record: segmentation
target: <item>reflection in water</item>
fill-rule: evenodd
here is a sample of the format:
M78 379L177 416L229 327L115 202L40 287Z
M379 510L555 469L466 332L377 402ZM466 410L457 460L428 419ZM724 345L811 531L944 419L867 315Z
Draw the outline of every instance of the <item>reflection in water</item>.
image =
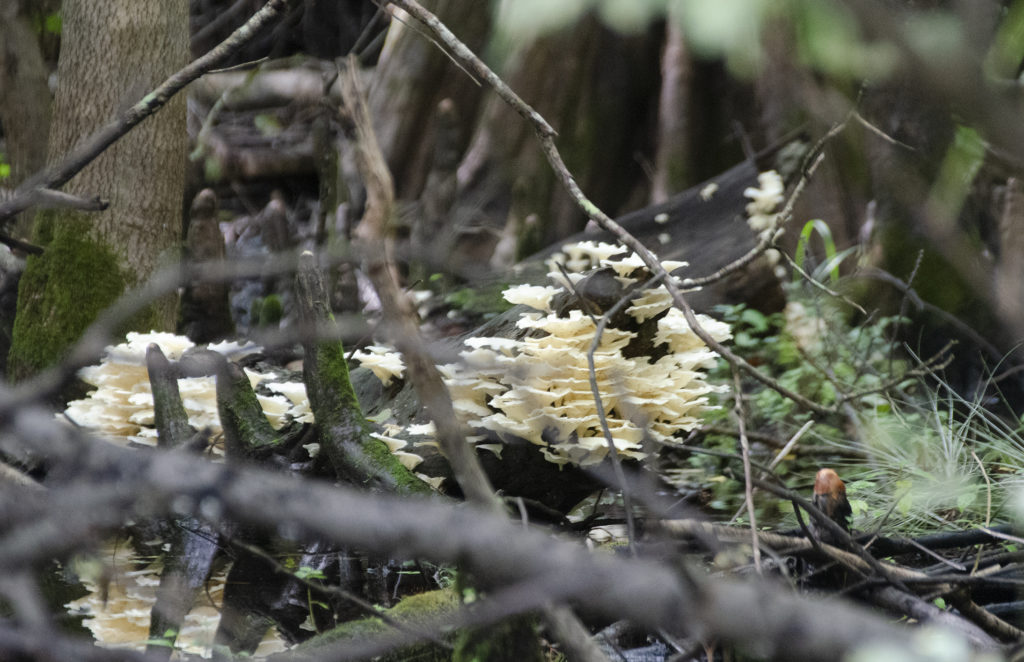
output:
M86 617L83 624L90 630L98 643L106 647L145 650L151 613L159 583L160 564L155 564L139 569L140 559L128 544L120 544L107 546L99 561L107 566L100 572L90 572L88 568L94 564L80 564L83 583L90 594L66 605L70 613ZM212 577L189 614L176 641L176 649L208 658L220 616L219 609L224 586L225 570ZM257 658L285 650L286 645L271 628L255 653Z

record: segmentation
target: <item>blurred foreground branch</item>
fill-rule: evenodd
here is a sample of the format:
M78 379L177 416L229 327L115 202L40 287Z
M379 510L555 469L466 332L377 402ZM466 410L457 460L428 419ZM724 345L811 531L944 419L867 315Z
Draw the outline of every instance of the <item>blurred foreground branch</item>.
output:
M611 618L627 618L643 626L704 638L714 638L771 656L784 652L789 660L835 659L871 640L906 648L906 632L863 610L836 603L809 601L760 582L704 581L690 589L681 582L675 570L652 561L591 552L578 544L557 540L545 532L527 529L469 506L453 506L429 500L375 496L347 488L294 479L254 468L221 466L181 452L138 452L116 447L56 423L46 411L29 408L12 419L14 435L3 437L0 447L23 446L49 457L63 484L32 498L4 498L0 518L10 524L0 535L0 568L5 574L19 572L49 557L65 557L130 518L195 516L200 519L221 518L278 531L284 522L298 538L319 538L380 553L459 563L496 587L544 577L549 593L521 606L525 609L539 608L548 600L576 600Z

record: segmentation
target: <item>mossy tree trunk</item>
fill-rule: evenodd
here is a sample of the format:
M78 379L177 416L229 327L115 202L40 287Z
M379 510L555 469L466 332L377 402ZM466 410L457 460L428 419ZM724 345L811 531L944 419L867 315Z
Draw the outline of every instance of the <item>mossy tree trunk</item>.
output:
M182 229L182 202L186 153L185 98L173 99L163 110L126 135L66 185L65 191L88 197L98 195L111 201L108 211L92 214L64 210L41 213L35 220L33 239L46 248L45 254L29 259L19 290L18 308L9 360L9 375L17 380L55 362L104 308L163 264L177 259ZM188 4L158 0L120 0L109 2L65 1L63 7L63 42L58 64L59 83L55 99L48 152L50 162L57 162L79 142L188 62ZM128 325L139 330L173 330L177 299L170 297L152 303Z

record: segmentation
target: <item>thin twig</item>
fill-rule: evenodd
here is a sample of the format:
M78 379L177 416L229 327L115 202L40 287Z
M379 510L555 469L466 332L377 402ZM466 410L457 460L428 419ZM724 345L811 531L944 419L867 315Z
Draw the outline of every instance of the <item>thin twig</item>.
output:
M971 454L978 465L981 471L986 484L986 507L985 528L989 527L991 520L992 498L992 483L984 466L974 449L970 449Z
M830 288L810 275L805 269L799 265L785 252L779 251L786 261L788 265L802 277L809 284L813 287L820 290L831 297L843 302L854 308L863 315L867 316L868 312L859 304L847 296Z
M910 285L892 274L875 268L867 268L851 275L855 278L878 280L889 284L906 294L907 299L920 311L924 311L942 318L944 322L949 324L961 334L983 349L988 354L996 360L1002 360L1004 354L980 334L955 316L930 303L923 300Z
M742 404L742 386L739 371L734 368L733 373L735 412L737 418L744 473L744 490L746 507L749 513L749 522L755 570L758 574L762 574L761 561L761 555L753 499L753 487L750 457L750 446L746 434L745 416Z
M817 537L810 530L804 520L801 507L797 501L791 500L791 504L800 529L803 534L805 540L811 543L812 548L819 554L824 555L823 551Z
M774 469L785 456L790 452L807 430L815 423L815 419L810 419L794 434L784 447L780 450L769 464L769 469Z
M790 195L783 209L777 214L774 222L771 227L760 233L757 244L744 255L707 276L696 278L687 278L682 281L683 287L701 287L714 283L743 268L752 262L769 248L773 247L781 236L785 228L792 216L796 201L802 194L812 175L824 159L824 154L818 154L814 161L805 169Z
M683 287L702 286L715 282L744 267L766 250L774 245L782 235L786 226L791 219L797 202L811 178L824 159L824 147L845 129L854 110L842 121L832 126L815 144L804 157L801 168L801 175L788 198L783 208L776 216L772 226L761 233L758 243L748 253L710 275L700 278L684 279Z
M776 454L767 467L770 473L774 469L798 442L805 432L816 422L813 418L806 422ZM749 504L745 501L729 521L731 523L737 519L749 508ZM743 436L750 439L744 427L743 432ZM747 462L749 462L749 453L746 454ZM756 488L752 491L756 492Z
M855 111L852 114L852 118L857 120L861 125L885 141L893 145L901 147L909 151L915 152L917 149L906 143L892 137L876 126L865 118L859 112Z
M986 526L984 527L978 527L978 529L994 537L1012 542L1016 544L1024 544L1024 538L1023 538L998 531L990 527Z
M636 289L657 286L660 282L660 276L648 281L638 288L629 289L598 321L588 312L588 316L596 323L595 334L587 353L589 382L601 428L608 447L608 451L616 478L622 491L627 525L627 530L630 552L635 554L635 526L631 495L618 452L611 434L601 394L597 384L596 367L594 356L600 344L604 330L612 318L616 315L635 297ZM586 297L579 296L580 300L586 305ZM572 284L571 278L565 281Z

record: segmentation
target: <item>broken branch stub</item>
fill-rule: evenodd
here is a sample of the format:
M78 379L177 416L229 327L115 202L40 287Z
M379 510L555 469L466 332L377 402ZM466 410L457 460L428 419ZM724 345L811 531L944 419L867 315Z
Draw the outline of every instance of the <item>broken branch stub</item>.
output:
M352 385L342 343L338 340L324 339L316 331L325 322L333 321L326 286L313 254L306 251L300 258L296 281L296 298L303 330L304 363L303 374L309 400L316 422L318 440L338 479L357 485L404 494L433 494L433 490L402 464L390 451L384 442L371 436L371 426L364 416Z
M157 344L151 342L146 351L146 361L153 399L155 425L158 435L158 446L167 449L177 448L190 440L196 432L188 422L188 416L182 403L179 391L176 372Z
M257 459L281 444L281 436L271 425L267 419L252 387L248 377L240 367L225 359L218 369L216 381L216 393L218 412L224 436L225 452L229 458L248 459Z
M190 516L171 523L167 528L170 538L154 606L151 611L148 654L170 658L172 646L182 628L186 614L190 611L200 590L210 573L211 567L218 550L219 536L212 526ZM178 385L179 369L170 363L157 344L151 342L146 351L146 363L153 397L155 425L158 433L158 446L165 449L179 448L187 445L195 433L182 402Z

